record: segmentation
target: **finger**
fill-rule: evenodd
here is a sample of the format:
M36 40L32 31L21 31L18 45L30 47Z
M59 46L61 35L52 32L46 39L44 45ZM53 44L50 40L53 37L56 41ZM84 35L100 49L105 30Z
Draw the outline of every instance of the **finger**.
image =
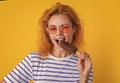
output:
M91 65L92 64L91 59L88 53L84 52L84 54L85 60L84 58L85 63Z
M85 52L84 51L84 56L83 54L84 59L86 59L90 58L89 54Z
M78 55L79 59L78 57L79 61L78 59L78 64L83 64L84 60L84 52L79 52Z
M83 63L83 62L84 56L83 58L84 54L85 53L81 52L76 53L78 54L78 64L82 65Z
M89 56L86 52L82 52L80 56L81 57L81 61L79 63L83 65L87 64L85 63L90 63L91 61Z
M82 58L81 57L81 52L76 52L76 53L78 57L78 63L80 63Z
M82 60L83 58L84 60L84 52L81 52L80 56Z

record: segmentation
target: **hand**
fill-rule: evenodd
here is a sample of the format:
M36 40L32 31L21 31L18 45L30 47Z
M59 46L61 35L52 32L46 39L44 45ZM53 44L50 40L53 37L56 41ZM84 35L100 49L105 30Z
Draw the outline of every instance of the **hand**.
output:
M79 58L78 63L77 64L80 76L80 78L85 78L83 77L88 78L89 72L90 74L91 65L92 65L90 57L86 52L78 52L77 54Z

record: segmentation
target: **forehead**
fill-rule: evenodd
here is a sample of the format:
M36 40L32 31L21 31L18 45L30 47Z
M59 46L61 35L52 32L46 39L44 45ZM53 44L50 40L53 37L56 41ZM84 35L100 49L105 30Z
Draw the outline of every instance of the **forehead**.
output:
M67 24L71 25L71 23L67 16L63 14L57 14L59 15L55 15L51 16L48 22L48 27L50 25L54 25L59 26L60 25Z

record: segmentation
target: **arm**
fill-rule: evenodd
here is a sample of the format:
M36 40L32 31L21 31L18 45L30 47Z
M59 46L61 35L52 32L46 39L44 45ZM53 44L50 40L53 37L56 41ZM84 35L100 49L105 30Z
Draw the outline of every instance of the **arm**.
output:
M1 82L4 83L6 83L4 82L9 83L26 83L30 80L32 79L32 66L31 59L31 55L29 55L21 61L14 69L13 67L13 70L5 76L3 80L5 80Z
M6 83L3 79L0 83Z
M86 76L81 76L79 83L88 83L88 76L90 75L84 75Z
M88 54L86 53L77 53L77 54L79 58L78 63L77 63L80 76L80 80L79 83L88 83L89 77L90 72L92 63L90 58Z

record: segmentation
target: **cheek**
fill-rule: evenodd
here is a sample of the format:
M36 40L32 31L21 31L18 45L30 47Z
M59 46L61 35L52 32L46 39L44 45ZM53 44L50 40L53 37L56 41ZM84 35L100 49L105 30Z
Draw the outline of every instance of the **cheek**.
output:
M50 39L53 44L54 41L54 35L49 35Z
M70 32L70 33L65 34L66 38L67 41L71 43L73 39L73 33Z

